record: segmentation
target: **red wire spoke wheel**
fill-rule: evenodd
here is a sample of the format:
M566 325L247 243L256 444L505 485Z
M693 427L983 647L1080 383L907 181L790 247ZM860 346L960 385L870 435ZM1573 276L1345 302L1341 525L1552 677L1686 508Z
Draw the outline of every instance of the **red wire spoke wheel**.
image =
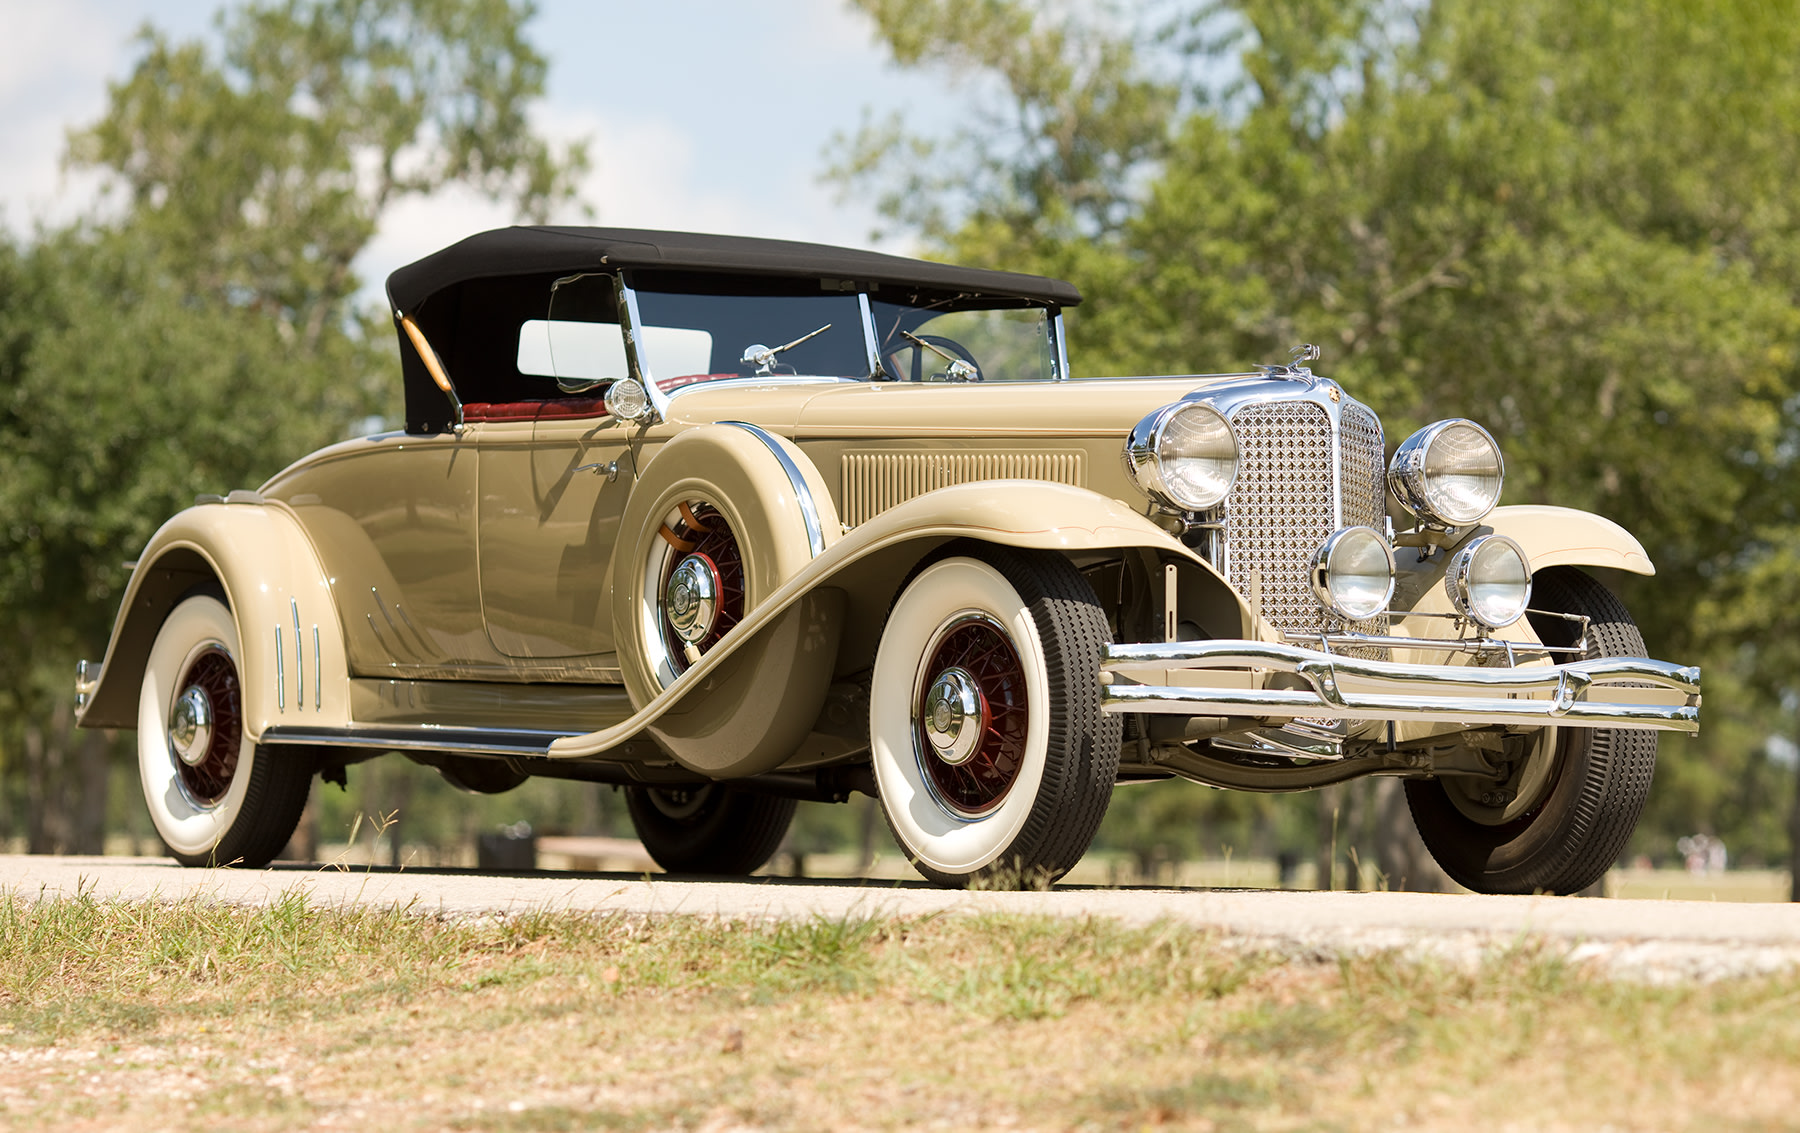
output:
M672 668L678 674L689 666L688 647L702 656L743 619L746 605L745 563L738 538L723 515L709 503L691 501L678 504L677 515L659 531L667 548L660 574L659 601L662 634Z
M180 683L181 690L171 714L170 751L182 789L197 806L209 808L219 804L228 792L238 766L241 742L241 698L236 667L223 648L207 648L191 661ZM188 725L185 737L176 721Z
M1017 779L1024 762L1028 727L1028 695L1023 663L1003 627L991 619L977 615L958 618L945 628L922 668L915 712L918 758L937 797L954 812L973 818L990 812L1001 803Z
M1118 770L1120 719L1101 712L1097 674L1109 632L1104 614L1082 574L1061 554L964 543L917 571L894 602L877 649L870 690L871 759L883 813L898 843L922 875L940 884L1033 887L1048 884L1071 869L1085 851L1105 811Z

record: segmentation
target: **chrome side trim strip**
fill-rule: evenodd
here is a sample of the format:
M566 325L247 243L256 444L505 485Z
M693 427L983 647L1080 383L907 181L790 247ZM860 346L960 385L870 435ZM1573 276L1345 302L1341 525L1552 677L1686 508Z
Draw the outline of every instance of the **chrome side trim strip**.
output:
M296 657L296 702L297 710L304 710L305 687L304 676L304 659L302 633L299 611L297 605L297 599L291 596L290 601L294 625L294 634Z
M276 726L263 730L262 742L311 746L376 748L398 751L426 751L494 755L545 756L552 741L581 733L559 731L493 728L458 728L433 725L375 727L328 727Z
M816 502L801 470L775 437L756 425L741 421L728 420L716 423L743 428L762 442L781 464L789 479L802 512L812 557L816 558L825 551L823 530Z
M276 679L279 711L285 712L285 671L282 627L278 624L274 628L276 671L275 675Z
M315 622L312 627L312 633L315 664L315 711L322 710L322 660L320 646L320 635L318 626Z

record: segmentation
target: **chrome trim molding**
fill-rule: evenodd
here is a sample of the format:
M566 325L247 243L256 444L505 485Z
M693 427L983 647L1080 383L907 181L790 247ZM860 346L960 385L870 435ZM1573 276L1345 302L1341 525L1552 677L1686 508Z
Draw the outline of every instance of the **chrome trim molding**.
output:
M301 621L296 598L290 596L290 602L294 625L294 635L296 658L296 709L303 711L305 686L303 645Z
M815 499L800 469L776 438L756 425L744 421L727 420L716 423L742 428L757 438L776 458L786 472L802 512L812 557L817 558L825 549L823 529Z
M576 732L497 728L467 728L432 725L396 725L381 727L330 727L274 726L264 730L260 742L310 746L377 748L399 751L422 751L498 755L545 756L552 741L582 733Z
M277 687L278 707L280 711L285 712L285 670L283 644L283 629L278 623L274 630L276 670L275 675Z
M658 388L640 352L637 332L643 325L635 290L626 282L624 272L614 276L615 293L630 375L643 386L655 411L656 420L644 423L651 424L668 419L669 401L668 394Z
M1426 721L1463 724L1525 723L1631 727L1694 732L1699 731L1700 669L1644 658L1613 657L1534 667L1421 666L1341 656L1279 643L1227 640L1115 645L1106 648L1100 667L1103 711L1191 715L1247 715ZM1302 689L1147 685L1126 683L1146 670L1261 670L1296 674L1310 687ZM1643 682L1665 691L1662 703L1596 701L1597 687L1613 682ZM1495 693L1491 696L1468 695L1470 686ZM1345 678L1365 687L1344 689Z
M320 634L318 626L315 622L312 627L313 648L315 663L315 711L322 711L322 660L320 646Z
M1071 379L1066 346L1066 340L1062 310L1056 307L1050 321L1049 331L1053 339L1052 346L1051 362L1053 370L1052 381L1066 381Z
M883 365L880 353L878 337L868 293L864 291L858 291L858 300L867 362L870 380L884 380L890 378Z

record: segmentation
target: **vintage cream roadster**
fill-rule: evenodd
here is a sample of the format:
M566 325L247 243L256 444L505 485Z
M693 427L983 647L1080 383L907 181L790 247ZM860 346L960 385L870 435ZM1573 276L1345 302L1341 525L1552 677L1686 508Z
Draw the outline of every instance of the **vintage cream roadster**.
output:
M875 794L899 845L937 883L1040 884L1066 873L1086 851L1117 783L1182 777L1225 788L1291 792L1374 774L1400 776L1423 839L1455 880L1482 892L1579 891L1622 850L1650 787L1658 730L1698 729L1699 672L1653 659L1617 598L1584 568L1652 573L1641 544L1606 518L1551 506L1500 506L1503 460L1493 437L1471 420L1441 420L1401 442L1389 463L1377 414L1296 359L1240 374L1081 380L1069 372L1061 312L1081 299L1067 282L804 244L632 230L521 227L478 234L394 273L387 284L402 351L406 428L314 452L256 489L203 498L161 527L138 560L102 664L77 667L82 725L136 729L143 789L157 829L180 862L262 865L290 838L313 778L384 753L404 753L469 791L502 792L535 775L620 785L647 850L671 871L747 874L772 855L800 800Z

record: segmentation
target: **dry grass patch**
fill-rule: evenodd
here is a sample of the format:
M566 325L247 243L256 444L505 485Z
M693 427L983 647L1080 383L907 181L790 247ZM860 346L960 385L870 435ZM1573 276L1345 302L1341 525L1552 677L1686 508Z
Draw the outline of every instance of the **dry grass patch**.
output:
M20 1127L282 1129L338 1126L480 1130L804 1128L1283 1129L1443 1128L1783 1129L1800 1109L1800 979L1657 988L1607 981L1523 948L1467 972L1388 956L1321 966L1250 953L1188 928L1026 918L758 922L540 914L457 921L393 910L318 907L293 894L267 907L0 899L0 1120Z

